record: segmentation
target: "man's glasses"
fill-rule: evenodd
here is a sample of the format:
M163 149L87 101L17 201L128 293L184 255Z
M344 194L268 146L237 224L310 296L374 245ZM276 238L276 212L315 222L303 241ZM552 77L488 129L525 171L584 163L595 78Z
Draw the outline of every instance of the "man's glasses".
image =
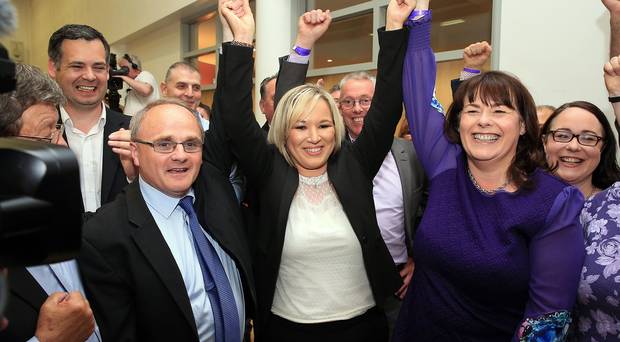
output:
M603 140L603 138L594 134L589 133L573 134L572 132L565 130L556 130L548 132L552 135L552 137L555 142L564 143L568 143L572 141L576 137L579 144L592 147L597 145L599 141Z
M356 103L359 104L360 107L364 109L368 109L370 107L372 100L371 98L362 98L358 99L346 98L344 99L340 99L339 103L342 108L345 109L351 109L355 107Z
M18 135L17 137L31 140L57 144L60 140L60 138L63 134L64 130L64 125L62 124L56 124L55 126L50 133L50 134L51 135L42 137L40 136L36 136Z
M175 150L177 145L181 144L183 146L183 150L187 153L201 152L203 144L201 140L195 139L182 142L176 142L168 140L159 140L151 142L139 140L133 140L134 142L142 144L149 145L153 148L155 152L162 153L170 153Z

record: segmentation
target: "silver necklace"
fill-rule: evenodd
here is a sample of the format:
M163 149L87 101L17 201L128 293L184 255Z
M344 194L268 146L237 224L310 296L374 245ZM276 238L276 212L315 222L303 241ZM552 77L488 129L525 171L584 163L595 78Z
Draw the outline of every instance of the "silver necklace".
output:
M511 179L508 179L500 186L494 189L488 190L481 187L476 180L472 174L469 168L467 168L467 171L468 175L476 189L484 194L488 195L492 195L499 191L500 191L504 190L509 183Z

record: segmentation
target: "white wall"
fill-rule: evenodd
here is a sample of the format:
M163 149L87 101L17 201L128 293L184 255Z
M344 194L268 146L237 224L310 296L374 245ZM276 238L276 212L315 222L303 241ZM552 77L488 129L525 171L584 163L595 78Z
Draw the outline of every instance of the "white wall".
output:
M493 52L499 54L498 69L511 72L518 76L531 91L537 104L549 104L557 106L568 101L585 100L595 103L608 114L612 113L611 107L608 103L602 75L603 64L609 59L609 16L606 9L599 0L499 0L500 14L499 50L497 44Z

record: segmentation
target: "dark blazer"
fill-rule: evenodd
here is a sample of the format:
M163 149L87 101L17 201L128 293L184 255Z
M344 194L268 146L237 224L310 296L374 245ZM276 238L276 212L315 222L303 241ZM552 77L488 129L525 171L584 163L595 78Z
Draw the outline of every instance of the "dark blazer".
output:
M108 145L109 135L121 128L128 129L131 117L107 108L106 109L106 123L104 127L103 156L101 195L101 205L111 202L122 190L128 183L118 155L112 151L112 148Z
M8 270L9 296L7 306L3 315L11 322L6 330L0 332L0 341L11 342L23 342L34 336L38 319L39 309L47 298L45 291L40 287L36 281L25 268L21 267Z
M111 203L101 208L85 225L83 230L84 240L78 264L83 275L84 285L104 341L198 341L197 331L189 300L180 271L168 246L148 209L140 191L138 182L133 182ZM220 94L219 86L215 96L209 131L205 135L203 161L199 176L193 186L196 195L195 208L201 225L235 261L243 282L247 319L254 316L256 298L249 250L239 206L229 179L232 158L225 142L227 138L219 128Z
M372 181L390 148L393 139L392 135L399 120L402 107L402 68L406 43L406 34L404 30L384 32L380 29L379 38L381 48L378 65L379 74L375 96L367 117L364 130L355 144L344 142L341 150L333 154L328 161L328 175L361 246L365 266L374 298L378 306L382 306L388 296L392 296L402 283L391 257L381 237L376 220L372 192ZM227 95L222 94L222 122L231 139L232 150L252 183L258 188L260 207L259 225L255 240L256 250L254 261L258 302L256 333L260 336L260 327L268 321L275 290L289 209L298 185L298 171L288 164L274 146L266 143L263 132L252 116L252 49L236 46L224 46L224 56L220 60L219 72L223 74L223 82L218 84Z
M104 341L199 341L190 303L180 271L168 246L148 209L140 191L138 182L133 182L111 203L101 208L84 226L84 241L78 261L87 294ZM243 282L246 309L250 318L254 305L254 293L250 257L239 211L234 193L226 176L221 174L211 165L205 164L194 187L196 198L195 208L201 225L227 252L236 262Z
M394 138L391 149L399 174L402 188L405 223L406 243L409 256L413 256L412 249L412 242L415 234L416 220L423 208L423 200L426 181L426 177L422 166L418 159L412 143L403 139L398 138Z

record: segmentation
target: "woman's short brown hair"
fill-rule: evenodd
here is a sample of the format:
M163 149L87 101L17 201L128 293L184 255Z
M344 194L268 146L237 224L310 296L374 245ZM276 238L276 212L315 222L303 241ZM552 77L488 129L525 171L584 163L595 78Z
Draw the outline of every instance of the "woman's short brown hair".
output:
M535 103L527 88L515 77L503 72L491 71L474 77L462 83L455 93L453 102L448 110L444 127L444 131L448 139L452 142L462 145L459 132L460 118L466 99L470 104L478 98L486 105L504 105L518 112L525 127L525 133L519 137L515 156L508 170L508 176L518 188L523 185L527 187L531 186L530 176L536 169L544 165L544 157L541 141L539 137L539 129Z

